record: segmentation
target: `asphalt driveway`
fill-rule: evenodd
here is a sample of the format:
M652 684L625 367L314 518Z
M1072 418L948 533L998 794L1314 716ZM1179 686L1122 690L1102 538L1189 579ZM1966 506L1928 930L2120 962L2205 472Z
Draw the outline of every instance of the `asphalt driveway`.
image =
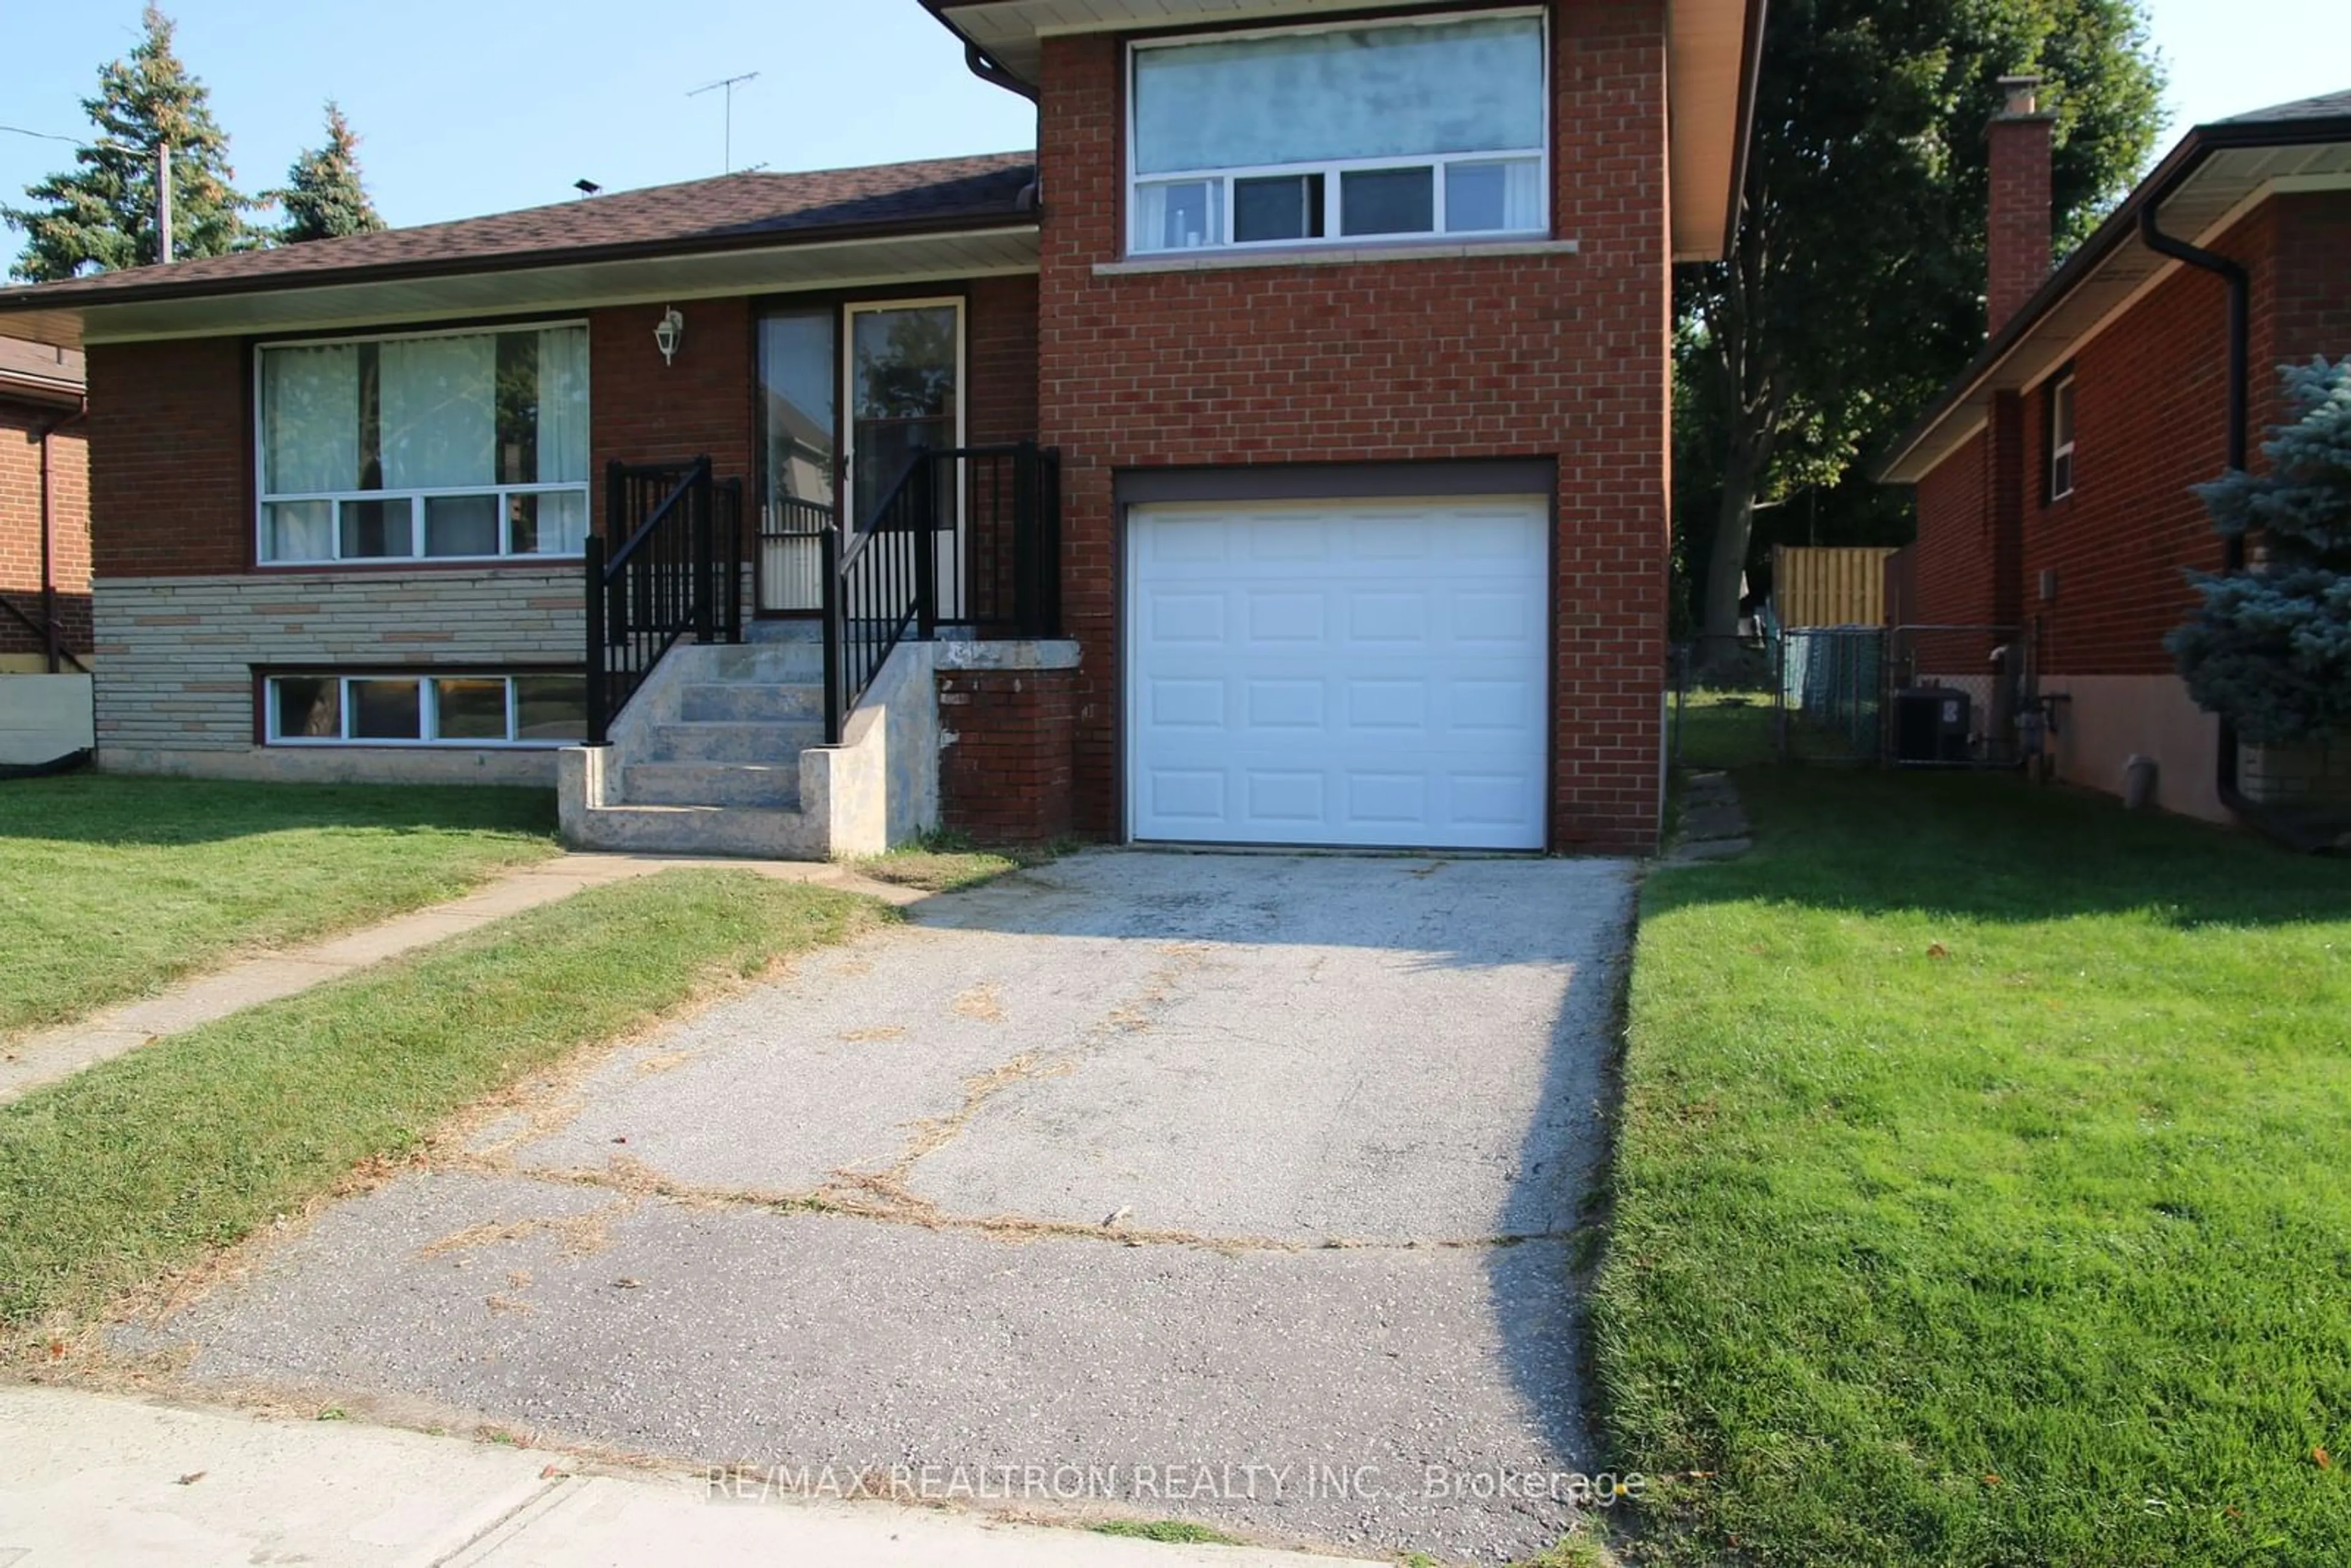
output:
M1597 1468L1580 1415L1571 1232L1596 1175L1607 1037L1632 894L1624 862L1153 854L1097 852L919 907L911 925L812 957L797 972L616 1053L582 1080L533 1084L485 1121L465 1149L329 1211L243 1281L186 1309L144 1343L194 1345L185 1375L427 1423L465 1423L800 1480L1058 1512L1196 1519L1257 1538L1489 1560L1544 1547L1573 1521L1572 1485L1548 1477Z

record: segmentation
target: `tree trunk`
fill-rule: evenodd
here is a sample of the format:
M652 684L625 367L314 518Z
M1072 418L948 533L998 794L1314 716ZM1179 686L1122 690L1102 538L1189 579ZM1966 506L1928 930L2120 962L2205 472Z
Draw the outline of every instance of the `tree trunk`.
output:
M1708 565L1700 628L1700 668L1725 670L1736 662L1738 652L1737 633L1745 565L1751 534L1759 470L1753 445L1743 431L1734 430L1728 444L1719 512Z

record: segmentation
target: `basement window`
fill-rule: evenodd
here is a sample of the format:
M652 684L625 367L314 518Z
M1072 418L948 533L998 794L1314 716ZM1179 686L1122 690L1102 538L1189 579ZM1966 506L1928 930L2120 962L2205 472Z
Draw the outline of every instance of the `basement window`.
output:
M585 677L577 674L387 673L321 673L270 675L263 684L264 734L272 746L346 745L407 747L530 747L580 744L587 731Z
M1537 235L1548 233L1548 89L1544 16L1536 11L1321 26L1133 46L1129 168L1130 254L1147 255L1186 250L1459 235Z
M2075 418L2075 378L2068 373L2053 384L2049 395L2049 464L2047 480L2047 500L2053 502L2070 497L2074 487Z

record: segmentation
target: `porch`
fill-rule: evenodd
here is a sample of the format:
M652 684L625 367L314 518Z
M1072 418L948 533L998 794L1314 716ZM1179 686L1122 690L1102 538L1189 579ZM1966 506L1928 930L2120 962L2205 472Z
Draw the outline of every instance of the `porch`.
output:
M926 446L916 440L861 519L839 526L847 504L773 493L753 514L741 476L718 477L708 456L676 465L610 464L606 476L607 530L585 547L587 743L562 755L559 790L566 838L584 847L813 858L879 852L940 826L956 791L942 786L941 749L967 742L989 751L989 714L959 712L955 732L943 726L942 701L968 710L971 682L993 671L1024 671L1028 686L1051 688L1074 680L1076 647L1060 641L1060 463L1032 441L985 446ZM1037 797L1008 815L998 801L987 817L1000 837L1044 839L1067 831L1069 724L1039 726L1033 702L1002 716L1027 732L1009 744L1044 758L1046 773L1022 772ZM948 768L949 779L980 786L968 768Z

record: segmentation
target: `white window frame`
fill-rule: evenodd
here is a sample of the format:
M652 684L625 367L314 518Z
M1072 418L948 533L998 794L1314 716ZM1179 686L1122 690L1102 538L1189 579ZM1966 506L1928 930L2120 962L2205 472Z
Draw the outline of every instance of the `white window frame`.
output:
M391 489L267 493L266 384L263 358L271 350L423 339L472 337L574 328L589 330L587 319L498 322L467 328L365 333L274 340L256 344L252 361L254 516L254 559L258 570L314 569L323 566L392 567L458 563L565 561L581 559L583 550L517 552L510 549L507 516L510 497L538 494L579 495L592 528L592 481ZM496 509L498 550L489 555L424 554L426 499L445 497L494 497ZM410 517L410 552L403 555L343 556L341 514L345 504L406 501ZM329 556L274 559L267 553L269 508L273 504L331 502ZM593 389L590 354L589 398L592 472Z
M585 678L584 674L566 669L512 672L434 669L411 671L283 670L266 675L261 687L265 743L271 747L444 749L549 750L582 744L585 735L566 738L517 739L520 722L518 682L527 678ZM506 689L506 738L440 737L437 682L502 680ZM420 737L412 738L363 737L351 735L355 709L349 686L353 683L403 682L419 685ZM336 681L341 733L336 736L286 735L281 732L277 687L282 680Z
M843 529L852 529L862 523L855 489L855 401L856 392L855 327L858 315L921 308L953 308L956 314L956 447L967 447L969 405L968 300L963 294L918 297L862 299L844 303L838 326L841 380L836 420L841 455L838 489ZM956 487L956 537L960 539L964 517L964 486L959 481Z
M1125 65L1123 256L1137 260L1212 252L1225 253L1519 241L1550 235L1552 225L1552 152L1555 117L1552 105L1551 18L1547 8L1520 6L1442 14L1240 30L1131 41ZM1136 63L1145 51L1271 37L1447 25L1469 19L1505 19L1533 18L1541 25L1544 143L1542 147L1155 172L1144 177L1137 170ZM1448 232L1446 226L1447 169L1452 164L1528 162L1536 162L1541 212L1537 223L1520 228ZM1342 175L1352 171L1414 171L1429 168L1434 187L1432 230L1350 235L1342 232ZM1319 175L1323 177L1323 235L1302 238L1243 241L1233 239L1234 184L1243 179ZM1196 247L1136 248L1134 228L1139 187L1207 183L1220 217L1220 240Z
M2078 402L2075 375L2070 371L2049 384L2051 448L2048 458L2047 492L2051 504L2073 496L2075 486L2075 455L2077 444ZM2064 484L2059 483L2059 463L2063 462ZM2058 440L2062 414L2064 440Z

